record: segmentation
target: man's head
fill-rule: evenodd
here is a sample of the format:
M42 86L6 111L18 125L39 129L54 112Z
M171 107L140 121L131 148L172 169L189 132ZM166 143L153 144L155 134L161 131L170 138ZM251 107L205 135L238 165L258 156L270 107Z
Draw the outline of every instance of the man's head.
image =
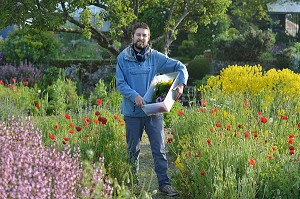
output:
M134 26L132 32L132 42L136 50L139 51L146 47L147 46L150 39L150 30L149 26L145 23L141 22L137 22Z

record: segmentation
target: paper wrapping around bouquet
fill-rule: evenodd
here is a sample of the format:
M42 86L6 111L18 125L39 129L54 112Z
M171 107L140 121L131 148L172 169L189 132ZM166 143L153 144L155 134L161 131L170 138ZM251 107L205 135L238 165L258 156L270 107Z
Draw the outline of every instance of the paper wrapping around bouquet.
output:
M174 87L179 84L179 72L174 72L172 73L171 73L160 75L155 76L151 83L150 87L149 88L143 98L146 103L142 108L142 109L147 115L151 115L159 113L169 112L171 109L175 101L176 95L176 91L173 91ZM168 82L169 80L173 80L173 82L165 98L162 102L152 103L150 103L154 100L152 99L155 89L156 84L159 82Z

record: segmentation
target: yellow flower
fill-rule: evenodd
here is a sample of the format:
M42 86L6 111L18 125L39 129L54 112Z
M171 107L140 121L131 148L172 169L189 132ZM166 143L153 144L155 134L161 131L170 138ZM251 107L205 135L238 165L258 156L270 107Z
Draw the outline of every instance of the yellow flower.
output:
M178 156L175 162L176 167L180 169L180 171L183 171L184 167L184 166L180 161L180 160L179 156Z

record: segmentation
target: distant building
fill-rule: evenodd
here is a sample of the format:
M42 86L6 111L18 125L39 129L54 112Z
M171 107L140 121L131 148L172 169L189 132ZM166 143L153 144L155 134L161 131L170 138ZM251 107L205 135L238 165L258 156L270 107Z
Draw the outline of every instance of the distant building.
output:
M268 7L268 12L271 18L271 19L275 22L271 23L271 29L275 32L284 32L288 34L289 35L300 38L300 29L299 31L300 23L300 3L296 2L290 2L283 0L278 0L278 2L276 3L270 4Z

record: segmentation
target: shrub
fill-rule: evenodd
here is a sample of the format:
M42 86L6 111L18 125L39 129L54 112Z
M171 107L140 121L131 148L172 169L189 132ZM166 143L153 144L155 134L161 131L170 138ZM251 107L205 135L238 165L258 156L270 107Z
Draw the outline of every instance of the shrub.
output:
M193 80L200 80L206 75L210 72L210 63L207 59L202 56L200 56L194 59L195 60L190 61L187 67L189 74L190 77L189 78Z
M7 40L1 44L1 49L3 52L7 62L13 62L19 64L20 62L27 61L34 63L38 63L43 62L56 57L59 44L54 34L50 32L44 32L37 30L30 30L22 29L20 30L16 30L10 34L8 40Z
M42 71L31 64L22 64L18 66L8 65L0 66L0 80L7 84L14 83L20 83L20 82L24 83L29 86L32 86L41 79Z
M257 61L262 53L270 51L274 45L275 41L275 34L270 31L272 30L261 31L263 30L257 30L250 26L248 30L241 34L236 33L238 32L231 31L231 35L228 32L221 35L214 41L214 46L215 50L214 52L216 59L222 60L235 61Z

